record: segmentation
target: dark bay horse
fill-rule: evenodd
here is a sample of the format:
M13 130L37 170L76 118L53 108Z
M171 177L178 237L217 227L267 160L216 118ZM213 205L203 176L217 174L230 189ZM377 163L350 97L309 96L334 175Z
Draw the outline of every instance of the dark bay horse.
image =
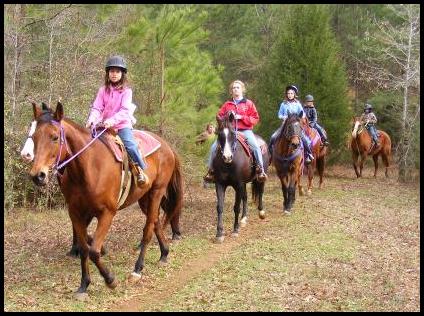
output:
M244 226L247 221L247 198L246 183L252 182L252 197L259 210L259 216L261 219L265 218L265 211L263 211L263 203L262 199L264 190L265 183L257 181L255 168L251 160L237 139L236 132L233 126L235 119L234 113L229 112L223 120L216 119L218 123L217 136L217 150L212 162L213 168L215 172L215 184L217 200L217 229L216 240L219 244L224 241L223 222L223 212L225 193L228 186L232 186L235 191L234 213L235 215L232 236L238 236L240 225ZM267 148L263 148L263 155L264 167L265 173L268 167L269 157ZM263 144L267 147L265 142L260 136L256 135L259 145ZM242 218L239 224L239 217L241 200L243 202L242 209Z
M33 102L33 108L36 125L32 138L34 143L34 160L30 174L36 185L47 185L50 171L75 154L75 156L64 168L63 174L59 178L59 184L68 206L68 212L79 244L82 274L81 283L76 294L77 298L85 297L90 281L89 264L88 257L94 263L103 277L108 287L113 288L118 284L115 277L104 264L100 255L101 248L118 209L118 199L121 176L121 163L117 161L109 147L96 138L89 147L85 147L92 139L91 131L64 117L63 105L59 101L54 113L50 108L43 111ZM157 150L146 158L148 168L146 172L150 180L145 186L132 186L125 202L119 209L125 208L137 201L146 218L139 256L132 274L132 279L139 279L144 265L146 250L154 232L159 242L161 254L159 262L166 262L169 249L168 241L162 229L170 222L174 236L180 235L179 222L183 197L181 168L178 156L164 140L150 132L162 145ZM97 226L92 238L87 235L87 227L95 216L97 220ZM159 216L161 206L165 212L161 221Z
M313 181L314 174L316 169L318 171L319 179L319 188L322 189L324 171L325 165L325 158L328 151L328 147L322 145L323 143L317 130L309 126L309 121L306 117L302 119L303 127L306 135L310 138L311 142L311 147L314 158L310 164L306 164L305 167L307 172L308 178L307 194L309 195L312 193Z
M372 156L374 163L374 178L376 178L378 167L378 158L380 155L385 166L385 176L388 177L388 169L391 159L391 140L388 134L382 130L378 130L377 133L380 144L378 147L372 146L373 142L369 133L360 119L360 117L353 117L352 122L352 131L349 146L352 152L353 165L357 178L361 177L364 163L368 155ZM358 161L359 155L360 156L359 163ZM358 164L359 166L359 173L358 170Z
M283 204L285 214L290 215L293 205L295 201L296 187L298 187L300 195L304 195L303 189L301 183L301 179L304 157L304 150L301 138L302 124L301 120L297 114L290 114L284 122L276 138L271 157L272 157L272 162L275 167L278 178L279 177L282 187L284 203Z

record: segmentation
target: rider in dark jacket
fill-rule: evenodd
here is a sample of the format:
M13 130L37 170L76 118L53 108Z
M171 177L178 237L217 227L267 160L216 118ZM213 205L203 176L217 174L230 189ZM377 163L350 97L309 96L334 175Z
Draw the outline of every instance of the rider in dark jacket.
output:
M314 99L312 95L306 95L305 100L305 104L303 108L306 116L308 118L309 122L309 126L316 129L318 132L323 142L324 147L329 145L327 135L324 129L318 124L317 119L317 113L316 109L314 105Z

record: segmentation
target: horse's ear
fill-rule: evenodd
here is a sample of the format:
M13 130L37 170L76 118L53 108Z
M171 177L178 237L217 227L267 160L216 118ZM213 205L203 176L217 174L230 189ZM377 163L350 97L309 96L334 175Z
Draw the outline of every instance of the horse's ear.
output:
M235 113L232 111L231 110L228 114L228 119L231 124L234 120L235 118Z
M35 120L42 114L42 110L41 109L35 102L31 102L33 107L34 118Z
M301 111L300 111L298 115L298 116L301 120L303 117L303 113L305 112Z
M61 102L59 101L58 101L55 113L54 114L54 118L57 122L58 121L62 120L64 111L63 110L63 106Z

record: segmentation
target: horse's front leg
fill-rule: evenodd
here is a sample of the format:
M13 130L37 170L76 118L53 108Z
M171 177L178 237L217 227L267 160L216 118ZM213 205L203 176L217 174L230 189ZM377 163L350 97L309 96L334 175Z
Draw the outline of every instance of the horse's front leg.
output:
M73 239L71 249L66 255L71 257L75 258L79 257L80 253L80 248L78 244L77 237L75 230L75 229L72 224ZM101 254L102 256L106 254L108 252L107 251L104 245L103 245L101 249ZM91 245L92 243L93 238L89 235L87 237L88 244ZM88 227L88 226L91 222L92 218L88 218L86 222L86 226Z
M151 240L156 224L159 220L159 215L160 203L166 191L166 187L164 188L156 189L152 189L149 193L149 200L146 217L146 222L143 231L143 236L140 245L140 251L139 256L136 262L134 270L131 275L133 279L140 279L141 277L140 272L144 269L145 256L148 244ZM165 263L169 251L169 247L165 240L163 240L163 245L161 245L161 256L160 260Z
M359 154L357 152L353 151L352 154L352 158L354 170L357 177L358 178L360 177L360 173L358 171L358 165L357 167L358 162L358 158Z
M246 190L246 185L243 183L241 183L234 187L236 193L235 194L235 201L233 209L234 211L234 221L233 230L231 236L233 237L237 237L239 232L239 224L240 204L241 202Z
M91 245L89 247L89 257L96 266L103 277L107 286L112 289L117 286L117 282L114 275L109 271L103 262L100 257L103 243L112 223L113 218L117 210L104 209L102 213L98 217L98 221L96 229L93 236Z
M223 184L216 183L215 188L216 188L217 204L217 227L216 242L221 243L224 241L224 237L223 232L224 231L223 224L223 211L225 195L226 186L222 185Z
M247 195L246 184L245 182L243 186L242 203L242 217L240 223L241 227L245 227L247 223Z
M287 191L288 185L288 180L286 176L282 177L280 177L281 184L282 188L283 196L283 211L285 214L288 208L288 200L289 202L288 195L288 189Z
M88 263L89 250L89 246L87 242L87 228L85 220L81 219L81 217L76 214L77 210L71 210L70 208L69 212L77 240L80 252L81 268L81 281L80 286L75 294L75 297L80 300L85 300L88 296L86 292L88 287L91 282Z

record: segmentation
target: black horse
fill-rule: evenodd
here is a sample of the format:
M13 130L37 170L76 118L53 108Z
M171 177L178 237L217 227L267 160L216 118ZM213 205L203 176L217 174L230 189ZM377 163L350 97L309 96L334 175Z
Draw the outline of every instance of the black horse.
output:
M235 195L234 212L235 216L232 236L238 236L239 228L247 223L247 200L246 183L252 182L252 197L259 210L259 216L261 219L265 218L265 211L263 211L263 206L262 199L265 183L257 181L257 173L253 162L253 158L250 158L241 144L237 139L237 133L233 126L235 119L234 113L230 112L221 120L217 119L218 124L217 135L217 151L213 159L212 164L215 171L215 184L217 199L217 213L218 217L217 228L216 241L220 243L224 241L223 226L223 210L226 188L229 186L233 187L236 193ZM269 155L266 143L261 137L255 135L262 150L264 166L265 173L269 164ZM243 201L242 219L239 224L240 202Z

